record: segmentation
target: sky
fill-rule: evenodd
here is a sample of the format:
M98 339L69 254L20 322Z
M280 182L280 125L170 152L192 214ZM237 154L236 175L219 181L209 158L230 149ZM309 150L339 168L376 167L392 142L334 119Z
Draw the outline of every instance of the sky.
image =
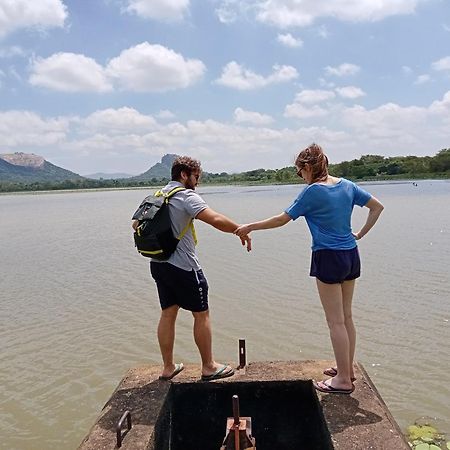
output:
M203 169L209 172L238 172L259 168L274 169L292 165L297 153L314 141L322 146L333 164L372 153L385 156L432 155L450 146L450 0L9 0L0 0L0 153L26 152L42 156L49 162L83 175L99 172L141 174L169 152L201 159Z

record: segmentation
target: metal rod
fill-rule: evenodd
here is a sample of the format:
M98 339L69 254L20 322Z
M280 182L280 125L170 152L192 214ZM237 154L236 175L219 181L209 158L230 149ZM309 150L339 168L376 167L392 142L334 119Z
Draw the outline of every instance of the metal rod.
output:
M239 403L239 399L238 395L233 395L232 399L233 403L233 411L234 421L234 425L239 425L240 423L240 416Z
M131 413L127 409L121 417L117 424L116 428L117 446L119 449L122 445L122 440L126 433L131 430L132 426L131 417ZM126 418L127 420L127 430L123 436L122 434L122 425Z
M239 339L239 368L243 369L246 365L246 346L245 339Z

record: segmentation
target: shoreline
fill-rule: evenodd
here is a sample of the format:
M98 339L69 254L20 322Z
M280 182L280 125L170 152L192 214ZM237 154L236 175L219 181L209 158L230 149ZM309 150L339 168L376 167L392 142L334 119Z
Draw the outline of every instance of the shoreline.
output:
M102 192L113 191L136 190L152 190L160 188L164 186L162 185L139 186L92 188L68 189L36 190L10 191L0 191L0 196L15 195L29 195L52 194L87 192ZM431 182L450 182L450 178L426 178L422 179L395 179L373 180L361 180L353 181L357 184L364 185L399 185L416 183ZM306 183L294 183L290 182L282 183L266 183L244 182L242 183L210 183L200 184L199 188L212 187L244 187L297 186L306 185Z

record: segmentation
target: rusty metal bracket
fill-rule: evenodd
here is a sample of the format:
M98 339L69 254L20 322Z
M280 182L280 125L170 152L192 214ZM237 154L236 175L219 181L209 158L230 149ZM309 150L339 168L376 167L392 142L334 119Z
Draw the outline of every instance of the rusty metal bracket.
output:
M238 395L232 395L233 413L233 417L227 418L225 438L219 450L256 450L255 438L252 437L251 417L240 417L239 399Z
M132 427L131 414L129 410L128 410L123 413L123 414L117 424L116 429L117 442L117 446L119 449L122 445L122 441L126 434L130 431ZM122 433L122 427L125 420L126 418L127 422L127 429L123 435Z

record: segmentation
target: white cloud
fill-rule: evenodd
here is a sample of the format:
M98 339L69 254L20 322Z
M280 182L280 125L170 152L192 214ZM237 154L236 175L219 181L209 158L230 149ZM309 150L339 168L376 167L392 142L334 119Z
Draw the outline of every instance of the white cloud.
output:
M123 107L118 109L113 109L111 108L94 112L85 119L83 121L82 125L89 131L95 130L96 133L121 134L147 133L153 130L158 126L155 120L152 116L144 115L132 108L127 107Z
M300 103L309 104L319 103L324 101L333 99L335 96L334 92L330 91L322 90L303 90L296 94L295 101Z
M35 86L39 86L59 91L72 92L106 92L112 90L112 85L106 76L103 68L92 59L80 54L66 53L57 53L47 58L37 58L32 63L32 72L29 79L30 83Z
M11 47L0 49L0 58L7 58L22 57L26 56L26 52L19 46L11 46Z
M156 118L157 117L161 119L172 119L176 117L174 113L173 113L169 110L161 110L156 114Z
M341 105L326 108L297 102L286 107L285 116L314 120L314 126L285 128L223 123L214 120L175 122L162 125L154 123L152 117L126 107L115 110L102 110L85 117L64 117L44 118L30 111L9 111L0 113L0 140L3 144L4 152L26 150L43 156L56 164L79 173L120 169L133 173L141 173L160 159L162 155L174 151L189 154L202 160L205 171L238 171L254 169L256 160L260 167L273 168L291 165L296 150L314 141L323 145L332 163L357 158L362 154L379 154L381 148L384 156L405 155L428 155L448 146L448 131L450 124L450 90L441 98L424 107L409 106L387 103L372 109L367 109L359 105L348 107ZM126 122L129 127L128 132L122 122Z
M370 0L327 0L305 1L279 0L257 0L252 2L257 12L257 19L262 22L276 26L280 28L299 27L309 26L315 21L320 18L333 18L344 21L357 22L375 21L383 19L387 17L397 15L410 14L414 12L420 0L380 0L376 1Z
M317 33L321 38L326 39L330 36L330 34L326 26L325 25L321 25L317 30Z
M408 66L402 66L402 70L405 75L409 75L414 71Z
M329 114L327 110L317 105L309 105L305 106L304 104L298 103L288 104L285 108L284 116L289 118L306 119L323 117Z
M234 121L240 123L245 122L250 123L256 125L266 125L271 123L275 120L269 115L263 114L256 112L243 110L242 108L236 108L234 112Z
M277 39L277 41L286 46L292 48L298 48L303 46L303 41L299 38L295 38L289 33L285 34L278 34Z
M45 29L55 27L63 27L64 23L68 16L66 7L61 0L38 0L34 1L26 0L0 0L0 38L18 29L25 28Z
M127 12L136 14L141 17L148 19L152 19L164 21L181 21L189 9L189 0L128 0L128 5L126 9Z
M356 74L360 71L360 67L354 64L347 63L343 63L336 67L327 66L325 69L326 74L328 75L332 75L340 77L355 75Z
M185 88L199 81L203 76L206 69L205 65L200 60L194 59L186 59L180 54L172 50L160 45L152 45L146 42L140 44L123 51L118 57L112 59L107 66L106 71L108 75L115 79L120 86L126 90L141 92L162 92L181 88Z
M245 68L234 61L232 61L224 67L220 78L216 80L216 83L221 85L240 90L249 90L261 88L268 85L282 83L290 81L298 77L298 72L294 67L285 65L281 66L277 65L273 66L273 72L270 76L265 77Z
M336 92L342 97L344 98L353 99L365 96L365 92L361 89L357 87L353 86L345 86L347 87L336 88Z
M432 68L437 71L446 71L446 72L450 71L450 56L446 56L446 57L439 59L439 60L432 63Z
M36 113L29 111L25 111L11 110L13 111L0 112L0 141L2 142L3 150L16 148L20 149L24 147L44 147L58 144L65 139L69 128L70 118L42 118Z
M418 76L414 82L415 85L419 85L424 84L430 81L431 81L431 79L430 75L426 74L421 74L423 75Z

